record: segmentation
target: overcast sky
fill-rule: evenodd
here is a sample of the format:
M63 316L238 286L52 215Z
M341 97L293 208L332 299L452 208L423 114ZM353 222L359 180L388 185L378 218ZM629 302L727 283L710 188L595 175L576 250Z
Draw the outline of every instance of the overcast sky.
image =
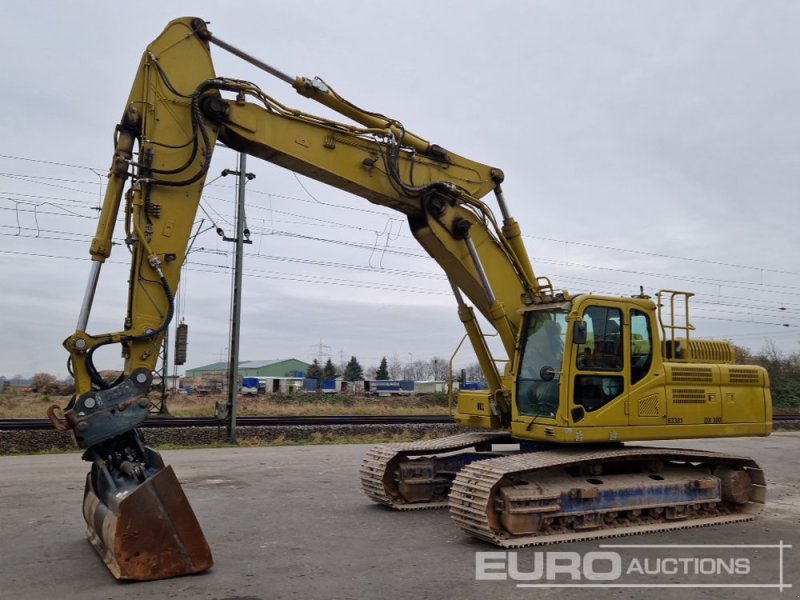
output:
M88 250L112 150L112 137L143 50L173 17L201 16L216 35L292 75L321 76L351 102L401 120L408 129L455 152L504 169L507 201L522 227L536 270L569 290L629 295L666 288L696 291L694 319L700 337L726 338L757 351L770 339L786 352L800 350L800 268L796 246L800 207L800 4L792 1L690 1L406 2L138 2L26 2L4 5L0 55L3 77L0 149L0 375L46 371L66 375L63 339L73 332L89 268ZM364 366L377 365L382 355L406 360L450 356L463 334L447 284L436 264L419 249L400 215L251 158L247 216L254 243L246 248L241 359L310 358L357 356ZM198 237L185 272L180 318L189 323L189 368L222 359L228 345L231 247L211 231ZM127 251L119 246L104 270L89 329L92 334L119 330L124 319ZM217 74L252 80L288 105L326 114L280 82L213 47ZM208 185L199 216L232 234L235 190L230 177ZM237 165L233 151L217 150L208 180ZM120 368L117 347L99 357L100 368Z

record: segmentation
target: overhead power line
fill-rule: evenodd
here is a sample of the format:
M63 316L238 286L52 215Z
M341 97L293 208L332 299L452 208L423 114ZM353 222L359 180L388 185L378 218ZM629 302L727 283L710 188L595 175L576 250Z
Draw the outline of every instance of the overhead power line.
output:
M103 169L82 165L78 165L48 160L17 156L4 154L0 154L0 158L3 158L22 161L59 166L81 169L87 169L93 171L100 171Z
M323 286L328 285L339 287L349 287L361 289L372 289L440 296L451 296L450 290L445 289L438 290L408 286L396 281L390 282L368 281L347 279L316 275L290 274L266 270L248 268L243 275L253 278L314 284ZM779 323L761 320L724 317L708 315L701 310L693 312L695 320L725 321L735 323L764 325L776 327L791 328L794 332L800 325L789 323ZM232 266L225 264L216 264L192 262L185 267L188 271L215 274L229 275ZM76 257L43 253L0 250L0 254L18 255L44 258L86 261L86 257ZM741 312L718 308L714 310L714 315L723 314L731 314L735 316L743 316ZM127 265L126 262L108 260L108 264Z
M656 252L615 247L592 243L551 238L542 236L528 235L523 235L523 237L533 239L538 239L551 242L613 251L676 260L705 264L751 270L760 272L780 274L795 276L800 276L800 272L781 270L762 267L717 261L706 259L700 259L692 257L679 256Z
M660 258L750 270L754 271L795 276L800 276L800 272L699 258L674 255L665 253L606 245L574 240L570 240L526 234L523 237L557 243ZM256 189L250 190L251 193L272 198L284 199L327 206L340 209L375 214L403 221L404 217L394 217L385 211L389 209L380 210L349 206L320 200L308 190L296 173L292 172L295 177L300 188L307 194L307 198L278 194ZM4 154L0 154L0 158L87 170L94 172L103 171L100 168L63 162ZM86 181L26 174L12 173L0 173L0 176L16 177L35 180L39 179L65 182L82 183L88 185L96 185L97 181ZM233 186L209 182L205 187L231 188ZM263 210L273 210L269 207L254 207ZM295 215L299 218L315 219L301 215ZM96 193L83 190L73 190L85 193ZM215 198L224 202L233 202L225 199Z
M85 239L92 238L91 234L81 233L74 233L61 230L28 227L17 224L18 225L0 225L5 228L15 230L15 232L0 232L0 235L11 237L21 237L45 239L53 239L62 241L83 242L83 239L73 239L77 237ZM373 252L377 249L375 245L309 236L305 236L288 232L274 232L270 235L286 235L290 237L298 237L302 239L343 245ZM607 293L615 288L619 289L623 294L630 290L630 285L606 280L595 280L587 279L588 283L596 282L601 284L601 290ZM393 246L379 251L424 259L429 261L431 260L427 255L408 252L397 251ZM581 278L555 273L554 275L565 281L575 280L580 282ZM370 265L364 270L372 270L376 273L380 273L382 269ZM114 245L119 245L125 242L120 237L114 240ZM705 283L707 281L696 277L695 282ZM724 301L725 305L736 305L736 302ZM569 263L568 268L576 268L576 263ZM355 268L354 266L340 265L340 268ZM651 274L646 274L653 277L661 277L661 274ZM716 304L722 303L722 297L717 295L718 300ZM764 287L760 286L754 290L762 292ZM307 260L305 264L314 264L315 261ZM437 277L436 275L428 274L427 277ZM214 253L220 254L224 252L218 250ZM294 259L298 262L303 262L303 259ZM409 271L408 276L416 276ZM712 282L713 285L719 285L719 282ZM685 280L684 276L675 278ZM618 269L610 268L605 268L612 271ZM782 304L791 305L790 301ZM744 289L755 289L750 286ZM270 260L278 260L275 256ZM730 281L725 284L731 286ZM739 296L736 300L743 300ZM538 259L542 262L546 260ZM439 274L439 278L444 277ZM761 309L768 308L762 306ZM253 256L259 257L257 254ZM557 263L560 261L552 261Z
M389 240L412 237L393 230L392 221L404 222L404 218L388 215L385 209L374 210L321 201L311 193L298 177L298 184L309 198L282 195L254 189L251 193L274 199L283 199L379 215L387 219L388 228L378 229L343 223L255 204L252 208L270 213L302 219L313 223L276 221L281 224L314 225L341 228L371 233L376 236L376 243L363 243L302 234L290 231L271 228L253 229L255 235L288 237L320 243L341 245L375 253L376 252L429 260L428 256L411 249L388 244ZM732 279L726 279L658 273L533 257L536 262L548 263L572 270L599 270L646 277L667 278L696 284L738 289L761 293L793 295L800 287L782 284L762 284ZM9 200L17 204L14 208L0 207L3 210L39 215L76 217L92 219L95 215L82 215L69 210L77 208L96 209L95 203L67 198L15 192L9 195ZM792 276L800 275L793 271L673 255L664 253L609 246L587 242L566 240L542 236L528 235L524 237L557 243L660 258ZM714 307L715 313L752 317L746 321L730 318L708 316L703 318L736 322L759 323L751 318L774 316L769 312L752 312L781 310L782 314L795 316L797 309L787 307L800 305L787 301L783 307L748 305L727 301L729 297L740 301L759 302L745 298L717 295L717 302L696 300L697 304ZM258 253L255 258L398 276L442 279L443 276L405 270L395 270L326 261L316 261L294 257L277 257ZM16 233L0 232L3 236L81 242L92 235L37 227L21 225L0 225L7 229L17 229ZM0 176L95 195L96 191L81 190L58 184L63 183L97 186L97 182L65 177L25 174L7 171L0 172ZM79 169L86 169L98 175L98 169L86 166L0 154L1 158ZM602 290L615 289L628 290L629 285L621 282L601 281ZM343 284L364 287L364 283L332 278L329 284ZM208 209L224 222L230 222L228 218L207 202ZM261 270L263 277L286 278L286 274ZM581 281L580 277L565 274L555 275L567 281ZM48 203L64 213L39 209ZM441 293L420 288L408 288L416 293ZM292 274L294 278L311 277L317 282L321 277ZM23 198L56 201L38 203ZM378 248L377 237L387 240ZM780 326L785 324L764 322L765 325ZM231 202L210 196L203 198ZM35 208L19 208L22 203ZM748 312L737 311L730 308L740 308ZM121 244L123 240L115 240L114 244Z

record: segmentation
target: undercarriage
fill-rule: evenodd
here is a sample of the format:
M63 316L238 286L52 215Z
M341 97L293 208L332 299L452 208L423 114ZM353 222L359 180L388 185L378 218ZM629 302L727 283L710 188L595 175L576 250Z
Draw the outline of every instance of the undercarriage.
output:
M466 433L447 438L416 443L379 446L369 452L361 468L362 487L371 499L399 510L448 507L454 521L469 534L506 548L600 538L744 521L754 518L762 509L766 494L764 471L750 458L702 451L616 445L555 448L551 445L532 448L524 444L514 451L500 445L516 443L508 434Z

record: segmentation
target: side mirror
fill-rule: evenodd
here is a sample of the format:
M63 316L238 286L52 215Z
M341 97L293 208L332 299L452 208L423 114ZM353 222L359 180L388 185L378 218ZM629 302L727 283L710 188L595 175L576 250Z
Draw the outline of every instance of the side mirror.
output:
M585 344L587 340L587 327L585 321L579 320L581 321L575 321L573 325L573 331L572 340L574 344Z

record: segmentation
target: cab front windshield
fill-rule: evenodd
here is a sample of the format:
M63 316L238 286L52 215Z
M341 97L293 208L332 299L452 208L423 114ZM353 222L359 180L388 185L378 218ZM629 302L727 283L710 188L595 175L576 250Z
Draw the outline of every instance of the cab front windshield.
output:
M554 418L558 407L561 369L566 337L568 311L561 309L540 310L528 312L523 338L522 356L518 373L516 403L520 415Z

